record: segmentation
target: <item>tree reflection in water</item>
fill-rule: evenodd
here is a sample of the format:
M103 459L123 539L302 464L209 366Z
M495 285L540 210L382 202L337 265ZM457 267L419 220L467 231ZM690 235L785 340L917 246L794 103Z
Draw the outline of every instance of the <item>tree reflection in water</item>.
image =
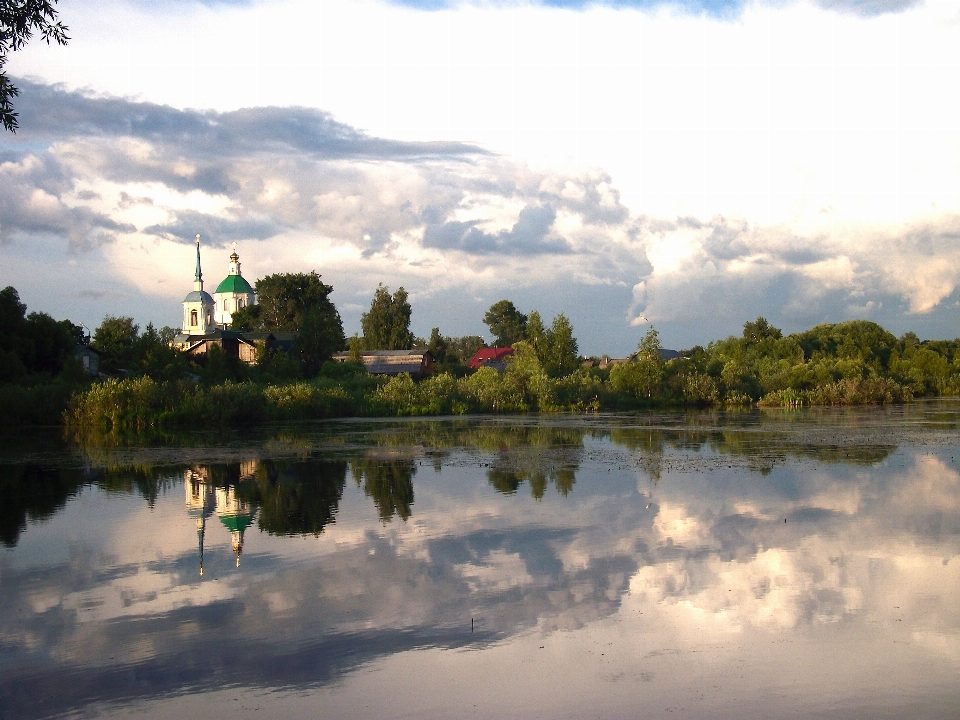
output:
M576 474L582 460L584 439L589 432L584 428L558 427L522 427L509 429L500 427L501 438L486 438L500 440L496 447L498 452L487 473L488 482L499 492L505 494L515 494L522 483L529 482L532 496L539 501L544 497L547 487L552 483L560 495L567 496L576 482Z
M347 465L346 461L318 458L296 462L264 460L259 462L251 482L241 485L239 495L251 503L260 507L258 525L260 529L274 535L319 535L327 525L334 521L345 485Z
M416 465L412 457L383 451L373 451L351 461L351 471L357 486L362 488L366 496L370 497L376 505L381 522L389 522L395 514L405 521L411 516L411 506L414 502L413 477L416 472Z

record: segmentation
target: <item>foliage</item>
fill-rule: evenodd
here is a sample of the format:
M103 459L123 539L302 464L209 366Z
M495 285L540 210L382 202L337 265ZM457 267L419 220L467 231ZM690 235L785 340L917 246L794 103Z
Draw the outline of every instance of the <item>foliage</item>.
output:
M661 346L658 332L651 326L639 344L637 353L629 362L614 366L610 371L610 384L613 390L630 398L651 400L660 396L662 392L665 368L661 355Z
M100 354L100 371L109 374L121 372L127 375L149 376L157 380L173 380L183 377L188 371L188 364L182 352L171 347L169 343L176 331L168 326L157 332L151 322L142 335L131 317L116 317L107 315L95 331L91 347Z
M72 362L73 352L78 343L82 341L82 329L65 320L57 321L45 313L37 312L26 313L26 305L21 302L15 288L8 287L0 291L0 382L17 382L29 384L54 378L64 372Z
M495 347L509 347L520 341L525 339L527 331L527 316L519 312L511 301L504 299L493 304L484 316L483 321L489 328L491 333L496 338L494 343Z
M18 88L11 83L4 69L10 52L18 51L30 40L34 33L38 32L48 45L52 41L65 46L69 39L67 35L68 29L59 19L55 6L57 0L0 0L0 121L6 131L16 132L18 125L17 114L13 107L13 98L19 94Z
M331 359L334 353L339 352L344 346L344 336L341 319L333 304L328 301L305 311L302 317L295 348L298 353L306 375L311 376L315 375L323 364Z
M578 347L577 341L573 336L573 329L571 324L564 314L559 314L554 319L549 330L545 334L545 348L538 354L547 373L552 377L563 377L573 372L579 366Z
M412 310L408 300L408 294L402 286L391 296L389 289L381 284L375 292L369 312L362 314L361 322L366 350L404 350L412 348L414 337L409 328Z
M94 333L91 346L100 356L100 366L102 371L109 373L132 368L134 356L134 348L139 336L139 327L131 317L116 317L107 315Z
M258 279L255 283L255 291L257 295L257 304L240 309L232 317L232 328L236 330L253 331L299 331L306 312L330 304L328 296L333 291L333 287L323 283L320 275L315 272L309 273L278 273Z
M232 315L231 328L238 331L255 332L291 331L297 333L297 340L292 353L302 367L302 372L308 376L316 375L322 365L346 346L341 317L329 297L334 288L322 282L317 272L304 273L278 273L256 280L255 287L259 303L241 308ZM277 366L277 371L286 376L290 376L289 368ZM264 358L262 366L269 364L272 358Z
M446 339L439 333L439 328L435 327L431 331L431 335L427 345L427 349L430 353L435 363L439 364L443 364L447 361L448 345Z
M443 337L447 347L447 354L464 366L471 360L478 350L486 346L484 339L480 336L464 336L460 337Z

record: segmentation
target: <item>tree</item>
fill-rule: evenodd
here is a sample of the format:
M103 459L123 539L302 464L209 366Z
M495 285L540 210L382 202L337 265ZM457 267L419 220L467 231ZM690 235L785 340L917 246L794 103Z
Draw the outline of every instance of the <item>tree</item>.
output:
M65 46L69 39L67 35L68 28L58 20L57 11L53 8L57 0L0 0L0 119L6 131L15 132L18 127L17 114L14 110L12 101L19 93L18 88L11 83L4 69L9 53L20 50L37 31L49 46L51 41Z
M448 345L446 339L440 333L437 327L432 329L430 338L427 347L432 356L435 363L440 364L445 362L448 350Z
M293 331L299 333L295 349L307 375L316 374L324 362L330 360L333 354L343 349L345 341L341 317L329 297L333 287L322 282L320 275L313 271L309 273L280 273L266 276L255 282L258 304L240 309L232 315L231 328L238 331Z
M658 332L651 326L640 343L635 358L630 362L614 366L610 372L610 382L616 391L639 398L650 398L660 394L663 381L664 369Z
M237 311L232 318L232 328L236 330L257 331L299 331L305 315L312 308L333 308L328 296L333 290L332 286L322 283L320 275L313 271L309 273L280 273L266 276L256 281L257 304Z
M525 339L534 349L542 364L546 359L546 353L548 342L547 331L544 326L540 314L535 310L530 313L526 326Z
M99 327L95 330L91 347L100 354L100 368L106 372L111 372L123 369L131 369L134 359L134 348L139 337L139 327L131 317L115 317L107 314Z
M514 343L525 339L527 330L527 316L519 312L511 301L504 299L493 304L484 316L483 321L490 329L491 334L496 336L495 347L511 347Z
M546 334L546 346L542 361L546 372L553 377L563 377L573 372L579 365L577 340L573 336L573 331L571 323L562 312L554 318L550 329Z
M776 340L782 338L782 330L770 325L764 317L760 316L753 322L745 322L743 329L743 339L749 343L759 343L766 339L771 339Z
M188 363L184 353L174 348L170 344L173 338L177 334L177 330L166 326L157 331L152 323L148 323L147 327L135 342L132 354L133 358L133 369L139 374L147 375L156 380L173 380L181 377L188 371Z
M452 357L462 364L466 364L471 360L478 350L486 346L484 339L480 336L464 336L460 337L445 338L447 349L448 357Z
M332 303L328 303L310 308L303 315L296 344L305 373L309 376L315 375L324 363L330 360L335 352L339 352L344 346L345 341L341 319Z
M28 371L55 376L63 370L68 358L72 357L75 349L82 340L82 328L77 327L67 320L58 321L46 313L32 312L27 315L23 328L21 351L21 358Z
M407 350L412 348L414 337L409 328L412 310L408 300L408 294L402 286L391 296L388 288L380 284L375 292L369 312L362 314L361 322L366 348L372 350Z

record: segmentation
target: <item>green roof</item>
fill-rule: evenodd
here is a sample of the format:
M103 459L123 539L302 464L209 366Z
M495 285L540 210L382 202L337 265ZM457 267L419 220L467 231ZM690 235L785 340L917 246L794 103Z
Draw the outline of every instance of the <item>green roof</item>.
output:
M253 293L253 289L247 281L240 275L228 275L216 288L215 293Z
M243 532L252 523L253 519L252 514L238 514L236 515L225 515L220 518L223 525L231 532Z

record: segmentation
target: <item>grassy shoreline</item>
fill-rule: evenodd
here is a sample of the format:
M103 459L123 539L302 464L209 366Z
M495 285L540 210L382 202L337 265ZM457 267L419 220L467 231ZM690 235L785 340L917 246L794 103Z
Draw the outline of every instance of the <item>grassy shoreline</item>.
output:
M359 376L336 380L327 378L272 384L226 382L206 387L185 381L158 382L148 377L103 381L71 396L62 415L62 423L73 431L111 433L145 433L193 428L240 427L266 422L356 417L441 416L446 415L616 411L695 406L704 407L745 406L778 407L879 404L910 401L914 396L910 389L891 379L842 380L809 390L782 390L769 393L757 402L746 396L704 402L666 396L645 399L616 392L611 383L596 375L581 371L557 380L543 375L520 378L485 368L472 375L458 379L444 372L418 382L405 375L393 377Z

